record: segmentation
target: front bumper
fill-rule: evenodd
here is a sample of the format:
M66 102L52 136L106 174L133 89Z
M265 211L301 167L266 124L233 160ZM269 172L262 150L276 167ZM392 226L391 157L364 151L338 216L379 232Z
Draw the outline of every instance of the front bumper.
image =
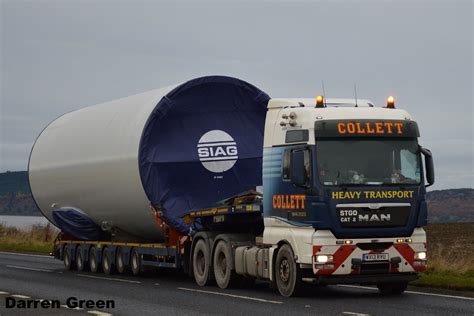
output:
M317 231L313 240L313 259L312 261L313 273L315 277L324 276L348 276L352 277L360 275L367 276L367 275L390 276L405 274L414 274L426 270L426 258L422 260L417 258L417 253L423 252L426 253L426 236L424 230L419 227L411 237L343 240L336 239L332 233ZM330 258L329 261L322 263L316 259L320 256ZM368 255L377 258L379 254L382 259L375 259L367 260Z

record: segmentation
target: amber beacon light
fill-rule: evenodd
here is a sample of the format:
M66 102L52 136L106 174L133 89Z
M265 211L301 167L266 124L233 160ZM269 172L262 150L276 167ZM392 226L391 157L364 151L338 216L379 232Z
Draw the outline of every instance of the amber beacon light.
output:
M391 109L395 108L395 100L393 96L389 96L387 99L387 108L393 108Z
M324 97L322 95L318 95L316 98L316 106L317 108L321 108L324 107Z

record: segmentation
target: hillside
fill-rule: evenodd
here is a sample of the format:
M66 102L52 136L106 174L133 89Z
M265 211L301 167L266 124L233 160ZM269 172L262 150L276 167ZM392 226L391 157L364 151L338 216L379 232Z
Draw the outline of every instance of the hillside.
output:
M428 192L426 197L429 209L429 223L474 222L474 189L449 189L447 190L437 190ZM18 172L12 172L0 173L0 215L41 215L33 200L29 189L27 171L20 171Z
M437 190L428 192L426 198L429 209L429 221L433 223L442 223L465 222L474 222L474 189L450 189L448 190Z
M26 171L21 171L11 172L7 171L6 173L0 173L0 196L3 196L9 193L14 193L18 192L26 194L30 194L30 191L28 181L28 175Z

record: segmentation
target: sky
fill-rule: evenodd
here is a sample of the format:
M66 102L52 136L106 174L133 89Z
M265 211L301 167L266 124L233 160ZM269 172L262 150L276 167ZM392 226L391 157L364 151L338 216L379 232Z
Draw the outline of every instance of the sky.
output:
M421 133L420 144L432 150L435 162L436 182L432 189L474 187L473 75L473 1L224 1L88 1L0 0L0 46L0 172L27 169L28 156L36 137L48 123L65 112L202 76L216 74L232 76L248 81L274 97L313 97L321 93L323 80L327 97L352 99L356 83L358 97L371 100L382 107L388 94L396 97L397 107L405 109L417 120Z

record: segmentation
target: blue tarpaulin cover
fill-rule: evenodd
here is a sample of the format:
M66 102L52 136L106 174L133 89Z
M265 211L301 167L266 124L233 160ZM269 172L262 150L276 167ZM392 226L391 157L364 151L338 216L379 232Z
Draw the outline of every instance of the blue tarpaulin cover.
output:
M53 218L58 227L63 231L73 236L78 239L83 240L100 240L102 232L100 227L93 222L89 217L82 212L74 208L62 207L52 212Z
M147 122L142 135L139 151L139 166L142 183L146 194L151 203L162 210L164 220L170 225L183 232L188 232L189 228L182 222L182 216L194 209L214 206L217 202L241 193L262 184L262 166L263 140L266 111L269 96L250 84L234 78L219 76L212 76L194 79L177 87L159 101Z

